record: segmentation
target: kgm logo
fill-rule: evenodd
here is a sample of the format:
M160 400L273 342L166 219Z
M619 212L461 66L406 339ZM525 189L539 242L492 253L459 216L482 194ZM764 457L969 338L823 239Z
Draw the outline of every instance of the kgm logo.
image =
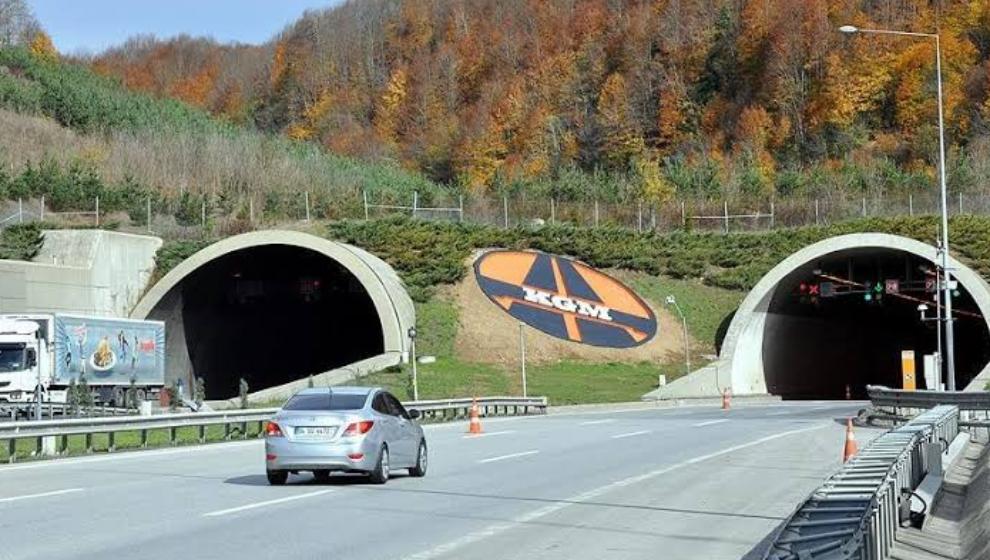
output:
M655 335L657 330L656 318L649 306L629 288L617 280L582 263L563 257L532 251L516 251L498 250L486 253L475 262L474 268L478 285L489 298L512 316L545 333L562 339L601 347L628 348L643 344Z

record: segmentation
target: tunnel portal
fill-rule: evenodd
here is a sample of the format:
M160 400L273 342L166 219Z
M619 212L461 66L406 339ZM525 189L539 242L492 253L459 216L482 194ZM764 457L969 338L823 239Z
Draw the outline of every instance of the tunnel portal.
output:
M858 248L832 253L796 268L777 284L768 306L762 345L763 368L768 392L786 398L842 399L848 384L855 398L865 398L868 383L899 388L902 384L901 351L910 350L915 352L918 388L926 388L923 366L923 355L936 353L937 345L935 290L936 286L935 267L930 261L908 252L881 248ZM964 387L990 362L990 333L971 294L960 283L954 293L956 378L959 387ZM924 321L918 308L921 304L928 306Z
M268 230L244 234L221 240L188 257L152 286L133 311L132 317L163 320L166 327L166 382L182 381L189 388L197 376L205 381L207 399L225 399L238 396L240 378L247 381L251 394L264 391L260 398L280 399L305 386L306 377L333 371L354 376L396 365L408 358L409 330L415 323L415 309L399 277L387 263L356 247L299 232Z
M230 253L200 268L182 283L182 318L188 353L194 375L205 379L208 392L215 396L237 394L240 377L244 378L253 390L286 383L307 375L316 374L379 354L383 351L382 329L371 298L354 276L337 263L317 253L297 247L270 245Z

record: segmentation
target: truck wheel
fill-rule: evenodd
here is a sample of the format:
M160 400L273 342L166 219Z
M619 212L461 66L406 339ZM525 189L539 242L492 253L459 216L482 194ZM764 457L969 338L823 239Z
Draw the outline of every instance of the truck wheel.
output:
M267 471L267 479L270 485L276 486L279 485L283 485L287 482L288 476L288 471Z
M125 406L126 397L123 387L117 387L113 389L111 397L111 402L112 406L120 408Z

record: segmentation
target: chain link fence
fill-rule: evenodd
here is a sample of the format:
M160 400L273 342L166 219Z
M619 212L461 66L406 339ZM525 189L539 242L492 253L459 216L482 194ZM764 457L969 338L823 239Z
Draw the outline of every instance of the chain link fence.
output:
M645 202L564 201L524 197L481 197L451 194L424 200L415 192L407 199L358 191L342 196L338 193L272 193L231 199L204 195L145 200L144 204L131 203L126 210L101 211L99 198L94 198L90 210L52 211L44 198L8 201L0 206L0 228L37 221L54 224L60 227L105 227L153 234L169 238L202 238L234 234L258 228L334 219L374 219L401 214L419 219L471 223L504 228L564 224L585 227L620 227L641 231L671 232L688 230L717 232L764 231L780 228L825 225L859 218L936 215L940 212L937 193L891 197L849 197L793 198L755 202L704 200L683 200L657 204ZM990 215L990 195L954 193L949 198L949 215Z

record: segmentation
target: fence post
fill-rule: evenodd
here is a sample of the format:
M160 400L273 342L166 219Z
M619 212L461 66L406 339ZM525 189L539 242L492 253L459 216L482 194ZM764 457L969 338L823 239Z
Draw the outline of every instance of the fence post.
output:
M503 194L503 205L504 227L507 230L509 226L508 207L507 196Z
M913 199L913 194L909 194L909 216L914 216Z
M775 225L775 204L773 200L771 200L770 203L770 230L774 229Z
M655 206L651 206L650 212L651 216L651 229L655 231L657 227L656 218L656 208Z
M862 216L865 217L867 216L867 212L866 199L865 197L862 197Z
M206 202L205 197L204 199L201 206L201 225L205 230L206 224Z
M598 228L599 222L599 203L597 199L594 202L594 226Z
M963 193L961 192L959 193L958 194L958 200L959 214L963 214L964 210L963 209Z
M814 210L815 208L815 224L816 226L820 225L819 214L820 216L819 205L819 200L815 198Z
M724 232L727 233L729 232L729 217L727 201L724 201Z
M19 198L18 201L19 210L18 213L18 222L23 225L23 205L22 198Z
M459 194L459 221L462 222L464 221L464 198L462 193L460 196Z
M96 227L99 227L100 210L99 205L99 199L98 195L95 199L95 223Z
M686 229L686 215L685 202L681 201L680 205L682 229Z
M251 224L254 224L255 220L254 213L254 209L253 198L249 198L249 220Z
M309 222L311 218L310 211L310 203L308 191L304 191L305 214L305 218L306 222Z
M412 210L412 217L415 218L416 216L418 205L418 191L414 191Z
M638 224L637 228L638 232L642 232L643 219L642 208L642 201L638 202Z
M556 221L555 214L555 200L552 196L550 199L551 225L555 225Z
M40 214L40 221L44 221L45 217L45 195L41 195Z
M364 190L362 191L363 195L364 213L365 220L369 220L369 208L368 201L367 192L368 191Z

